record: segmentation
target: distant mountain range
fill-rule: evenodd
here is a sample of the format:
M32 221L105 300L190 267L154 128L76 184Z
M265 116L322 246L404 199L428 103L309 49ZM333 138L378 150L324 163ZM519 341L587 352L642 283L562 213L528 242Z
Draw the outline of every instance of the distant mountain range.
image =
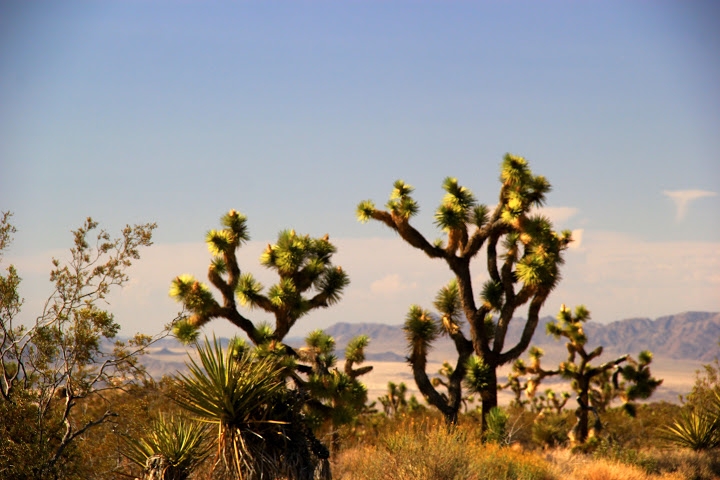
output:
M720 313L688 312L654 319L634 318L603 324L590 321L585 326L590 348L602 345L604 349L600 362L628 353L636 357L641 350L650 350L654 353L653 374L664 380L663 386L652 396L654 400L677 402L680 395L685 395L692 387L695 377L694 372L720 355ZM388 381L405 382L411 393L418 394L409 367L406 363L407 344L402 326L371 323L339 323L324 330L335 339L337 355L341 358L349 341L358 335L365 334L371 339L366 352L367 364L375 366L372 372L363 378L373 399L385 393ZM173 338L165 338L154 344L141 360L155 379L187 370L188 348ZM556 365L567 357L565 342L546 335L546 324L554 320L550 317L543 317L530 344L544 349L543 366ZM429 372L437 371L441 362L448 360L454 363L457 358L453 343L446 337L439 337L429 354ZM524 320L518 318L511 322L506 345L511 346L519 339ZM303 337L285 339L288 344L296 347L304 345ZM511 365L506 365L499 378L503 379ZM220 339L224 346L229 339Z
M589 321L586 325L585 330L590 348L602 345L606 354L637 354L643 350L650 350L655 356L670 359L694 360L708 362L720 355L720 312L687 312L660 317L654 320L647 318L633 318L605 324ZM367 352L367 359L378 361L405 361L407 344L402 326L371 323L337 323L324 331L335 338L338 354L342 353L349 340L358 335L367 335L371 340ZM565 355L565 342L546 334L546 324L555 320L548 316L541 319L531 343L543 349L548 357L554 358ZM447 338L439 338L430 354L431 358L439 359L453 358L454 347ZM520 337L524 321L518 318L510 323L506 345L513 345ZM301 344L302 340L297 338L288 343Z
M720 356L720 312L687 312L660 317L654 320L647 318L633 318L605 324L589 321L585 327L590 349L603 345L604 353L601 359L628 353L635 356L642 350L650 350L656 358L669 362L680 360L707 363ZM341 358L349 341L359 335L366 335L371 339L365 355L368 362L406 362L407 342L401 325L389 325L374 323L337 323L324 330L336 340L336 352ZM142 360L155 377L186 369L187 349L172 338L166 338L155 344ZM548 362L561 361L566 355L565 342L546 335L546 324L555 320L549 316L541 319L531 343L543 349ZM439 337L429 354L429 361L440 362L447 360L454 361L457 357L452 342L446 337ZM512 346L519 340L524 321L519 318L511 322L505 345ZM287 344L297 347L305 344L301 337L287 338ZM224 345L228 339L221 339Z

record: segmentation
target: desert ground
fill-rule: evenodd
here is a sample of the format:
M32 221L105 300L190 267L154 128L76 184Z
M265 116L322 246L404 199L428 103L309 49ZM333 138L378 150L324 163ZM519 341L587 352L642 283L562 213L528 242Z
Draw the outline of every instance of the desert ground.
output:
M654 376L663 379L663 383L654 394L651 401L680 402L680 396L688 393L694 384L696 371L702 368L703 362L690 360L664 359L656 355L651 368ZM367 361L366 365L373 365L373 370L361 379L368 389L368 398L370 402L387 393L388 382L405 383L408 390L408 398L414 394L422 402L422 398L416 386L409 366L405 362ZM152 376L158 380L163 375L170 375L179 370L184 370L188 357L184 348L153 348L144 360ZM568 382L559 378L551 378L541 385L540 392L548 387L561 392L570 388ZM508 404L513 396L507 391L500 391L499 401L501 405ZM436 372L441 368L442 361L433 361L428 363L428 374ZM499 370L498 375L501 382L510 370L509 364ZM546 365L553 365L549 360Z

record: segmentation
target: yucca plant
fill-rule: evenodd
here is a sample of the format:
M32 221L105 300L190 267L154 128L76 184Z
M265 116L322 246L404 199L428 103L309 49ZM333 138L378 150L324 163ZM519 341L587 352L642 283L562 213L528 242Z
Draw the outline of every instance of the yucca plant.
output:
M326 460L329 453L315 438L304 423L297 392L288 389L285 380L285 370L280 358L273 356L260 357L246 350L238 356L224 350L215 338L211 344L206 338L204 344L197 344L198 362L191 358L187 375L179 374L174 381L179 389L175 401L200 421L216 425L217 437L215 441L217 452L213 469L216 477L252 479L285 478L289 480L313 479L319 462L321 472L328 472Z
M180 416L161 416L151 422L150 431L146 436L139 439L125 436L125 447L122 452L129 460L143 468L146 477L158 480L184 480L188 478L192 471L208 457L211 448L205 440L207 426Z
M720 392L714 391L715 396L709 408L702 408L683 411L678 419L671 425L665 427L662 431L662 436L664 440L673 445L698 451L720 447Z

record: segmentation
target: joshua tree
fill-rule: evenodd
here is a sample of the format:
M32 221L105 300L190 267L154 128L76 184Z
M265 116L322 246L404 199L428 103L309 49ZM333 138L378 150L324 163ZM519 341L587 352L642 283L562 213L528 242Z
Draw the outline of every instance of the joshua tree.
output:
M280 278L278 283L269 288L265 296L262 292L264 287L249 274L241 274L235 251L249 239L245 216L232 209L220 219L224 229L208 231L206 241L213 257L208 270L208 279L220 292L222 300L217 302L208 287L186 274L175 278L172 283L170 294L190 312L191 316L176 326L176 333L182 338L190 339L198 328L215 318L225 318L243 330L255 345L273 341L281 342L298 319L315 309L328 307L338 302L349 280L342 268L333 266L331 260L336 248L330 243L328 235L318 239L297 235L294 230L280 232L276 245L269 245L259 260L263 266L275 270ZM258 308L274 315L275 319L274 329L268 332L260 328L240 313L237 307L237 299L243 305L253 308Z
M478 203L472 193L453 178L446 178L443 184L446 194L435 214L436 225L446 233L446 239L431 243L409 222L420 208L411 195L413 188L400 180L396 181L385 210L378 210L370 199L359 203L357 213L360 221L377 220L398 233L402 239L430 257L444 260L455 277L464 320L469 324L470 339L461 330L460 316L448 317L436 329L442 328L454 339L460 358L471 350L486 366L487 376L474 386L481 389L483 416L497 405L497 368L519 357L528 347L539 320L539 311L550 293L560 280L559 268L563 261L562 254L571 240L570 231L557 234L547 218L532 213L533 208L542 206L551 184L542 176L533 175L525 159L508 154L502 162L500 192L497 205L492 209ZM489 279L482 287L479 305L476 300L472 282L471 261L479 255L482 247L486 247L486 266ZM527 304L527 316L519 342L507 348L505 343L507 331L517 309ZM414 371L422 369L423 349L419 348L410 355ZM425 321L417 322L418 328L427 329L426 347L436 336ZM427 387L418 385L430 403L433 395ZM461 373L463 369L456 367L455 372Z
M624 407L629 414L634 415L634 400L649 398L662 381L652 377L649 368L653 355L647 351L640 352L637 362L627 354L595 367L589 364L603 353L602 345L590 352L586 351L587 338L582 325L591 317L589 312L583 305L576 307L574 316L563 304L555 322L547 325L548 333L558 338L563 337L567 338L568 359L559 366L559 373L572 381L572 388L577 394L578 407L576 414L578 421L570 435L575 444L582 444L587 440L590 433L596 433L601 427L597 407L593 405L590 393L593 380L612 370L613 386L624 402ZM588 429L589 414L591 410L596 418L592 431ZM622 377L622 389L619 378ZM623 363L627 363L623 367L619 365Z
M540 412L546 407L545 402L550 398L542 396L538 397L536 395L539 386L546 377L560 374L559 370L552 371L544 370L541 365L541 360L544 354L543 350L534 346L529 349L529 355L530 359L528 363L518 358L513 365L513 369L512 374L514 378L518 378L525 376L529 376L522 388L528 398L528 401L535 411ZM553 393L552 399L558 400ZM554 407L557 408L557 402Z
M410 412L424 408L417 400L415 395L411 395L410 400L406 399L407 387L404 382L397 384L393 382L388 382L388 393L378 398L378 399L383 406L384 413L388 416L393 416L406 411Z
M467 363L473 353L472 346L465 338L460 329L462 310L456 281L452 281L437 293L434 305L442 315L440 321L429 312L416 305L411 306L404 325L410 352L408 360L412 368L415 381L426 400L443 414L447 422L455 424L463 398L462 384L467 372ZM455 368L448 364L446 380L435 378L431 380L426 372L427 356L433 342L441 333L447 334L454 341L458 356ZM447 394L441 393L436 389L441 384L447 389Z
M260 259L261 264L277 273L280 280L263 294L264 288L250 273L241 274L235 252L249 239L245 217L233 209L221 218L222 230L212 230L207 233L206 241L213 257L208 270L208 280L220 293L221 298L216 300L209 287L189 275L178 276L172 282L170 293L191 315L175 325L175 332L180 339L188 341L196 338L199 328L214 318L225 318L241 329L258 349L258 354L284 357L285 373L294 380L297 387L301 390L307 407L325 405L337 396L347 395L346 388L356 389L360 384L356 379L343 383L350 374L357 376L370 370L368 366L355 371L351 365L362 362L362 340L354 340L355 349L343 375L338 375L333 384L338 390L330 394L330 383L322 392L315 381L320 374L326 382L333 374L327 362L333 354L320 345L333 340L322 333L318 334L304 356L282 342L290 330L301 317L316 309L328 307L338 302L349 280L342 267L332 265L332 257L336 250L326 234L323 238L312 238L307 235L299 235L292 229L280 233L276 244L267 246ZM273 315L275 319L274 325L254 323L240 312L238 303L243 306L260 309ZM307 360L310 364L301 364L296 360Z
M346 346L344 367L342 371L336 369L335 340L321 330L315 330L306 337L306 346L299 351L301 359L309 363L312 368L306 386L313 399L309 404L311 421L316 427L327 426L331 432L333 453L339 450L339 427L353 422L362 410L367 400L367 388L357 378L368 373L373 369L371 365L354 369L354 365L363 363L365 359L364 350L370 341L364 334L355 338Z

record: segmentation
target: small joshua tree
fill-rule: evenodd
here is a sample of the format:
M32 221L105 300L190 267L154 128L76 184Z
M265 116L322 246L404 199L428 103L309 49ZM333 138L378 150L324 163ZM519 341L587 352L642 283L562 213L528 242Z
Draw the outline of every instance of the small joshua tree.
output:
M362 410L367 400L367 388L357 378L368 373L374 368L370 366L354 368L355 364L359 365L365 361L364 350L370 341L364 334L355 338L348 344L345 353L345 364L342 371L336 368L337 358L335 354L335 340L321 330L315 330L306 337L306 346L300 352L300 358L311 365L313 371L309 374L306 386L313 399L308 405L310 410L311 422L317 427L327 426L331 432L331 446L334 453L338 451L340 443L339 427L353 422Z
M513 366L513 370L514 378L519 378L522 376L530 376L523 385L520 391L524 391L534 411L539 412L545 409L545 403L549 397L536 396L538 388L542 381L547 377L559 374L559 370L552 371L544 370L541 365L541 360L544 354L543 350L533 345L529 351L530 361L527 363L521 359L516 360Z
M528 347L539 320L539 312L547 297L560 280L559 268L563 262L562 255L572 238L569 230L558 235L547 218L532 213L533 209L543 205L551 186L545 177L533 174L524 158L507 154L502 161L500 195L493 210L477 202L473 194L453 178L446 178L442 185L446 193L435 214L436 225L446 234L446 238L432 242L410 224L410 219L418 213L419 207L411 195L413 188L401 180L396 181L385 210L377 209L371 200L362 201L356 209L360 221L376 220L398 233L403 240L429 257L443 260L455 276L461 307L459 313L469 325L470 338L466 337L455 321L461 317L446 317L443 326L455 343L461 358L470 350L487 366L487 376L475 386L484 385L481 393L483 416L497 405L497 368L519 357ZM410 313L419 330L410 355L414 373L424 369L425 353L437 335L437 327L431 327L429 317L418 307L413 307ZM470 264L480 253L485 246L486 266L489 279L481 288L480 302L476 303ZM513 346L506 345L506 334L517 309L527 304L527 314L520 340ZM415 375L422 380L418 386L430 404L447 404L431 388L422 375ZM449 407L459 405L461 395L451 392L448 396ZM459 376L463 369L460 361L454 372Z
M383 407L384 414L391 417L403 412L412 412L424 408L417 400L414 394L408 399L406 398L407 392L407 385L403 382L396 384L393 382L388 382L388 393L378 398Z
M627 354L594 367L590 363L602 354L603 346L598 347L590 352L586 352L587 337L584 332L583 325L591 317L589 312L583 305L576 307L574 315L563 304L555 322L547 325L548 333L558 338L563 337L567 339L568 360L560 364L559 373L572 381L572 388L577 394L578 409L576 411L577 423L570 435L575 444L583 444L591 433L595 435L601 427L597 407L592 403L590 394L593 380L612 370L614 387L624 402L624 407L629 414L634 415L634 400L649 398L662 381L652 377L649 368L653 355L647 351L640 352L637 362ZM590 410L595 415L595 423L591 432L588 428Z
M467 371L467 363L473 352L471 344L466 340L460 329L462 310L456 281L452 281L437 293L434 305L442 315L439 319L417 305L411 306L404 325L410 352L408 359L411 366L416 384L427 401L441 412L449 424L457 422L459 410L463 400L462 383ZM435 378L431 380L426 372L427 356L433 342L441 333L449 336L454 342L459 356L454 369L448 363L446 381ZM436 388L441 385L445 387L447 394L439 392Z

